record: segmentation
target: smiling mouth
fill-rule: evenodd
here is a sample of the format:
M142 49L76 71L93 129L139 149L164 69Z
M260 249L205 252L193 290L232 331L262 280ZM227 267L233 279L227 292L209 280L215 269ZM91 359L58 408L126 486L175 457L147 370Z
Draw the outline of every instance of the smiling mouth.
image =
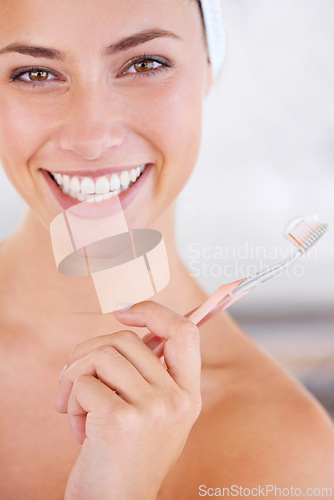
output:
M137 181L144 171L148 164L145 164L129 170L124 170L118 173L105 174L99 177L94 177L74 175L63 174L55 172L47 172L62 192L74 199L82 202L86 201L92 203L97 203L111 198L131 188Z

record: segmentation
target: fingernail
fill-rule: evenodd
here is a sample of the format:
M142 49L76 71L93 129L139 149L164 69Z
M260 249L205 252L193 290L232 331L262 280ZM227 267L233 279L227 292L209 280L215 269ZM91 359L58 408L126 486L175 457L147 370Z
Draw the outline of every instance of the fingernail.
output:
M116 305L116 309L112 312L116 312L116 313L120 311L120 312L124 310L124 311L129 309L135 304L125 303L119 303L117 304Z
M64 374L67 368L67 363L63 368L59 376L59 381L60 381Z

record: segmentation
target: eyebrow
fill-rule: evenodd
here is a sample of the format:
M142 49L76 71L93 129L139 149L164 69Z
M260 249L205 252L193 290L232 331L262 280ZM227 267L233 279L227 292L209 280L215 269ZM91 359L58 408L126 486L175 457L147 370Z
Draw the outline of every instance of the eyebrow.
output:
M118 53L132 48L156 38L168 37L180 40L182 38L170 31L156 28L148 29L128 36L105 48L101 55L109 55ZM66 61L66 53L60 50L39 46L29 45L22 43L13 43L0 50L0 55L11 52L15 52L38 58L41 57L51 59L56 59L62 61Z

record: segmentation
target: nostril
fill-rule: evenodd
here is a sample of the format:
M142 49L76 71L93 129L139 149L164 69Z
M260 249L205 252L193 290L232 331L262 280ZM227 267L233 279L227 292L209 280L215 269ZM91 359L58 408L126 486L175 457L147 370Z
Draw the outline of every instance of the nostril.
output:
M121 123L109 122L90 123L83 116L80 121L75 123L72 121L63 126L60 132L59 142L60 148L64 151L73 153L86 160L95 160L107 154L110 148L114 148L121 145L124 141L125 134Z
M81 139L77 141L73 136L71 140L68 136L64 141L61 142L61 148L66 151L69 151L77 155L86 160L95 160L105 155L108 150L121 144L124 141L120 138L116 138L110 135L109 137L105 137L99 140L98 139L94 141L90 140L84 141Z
M97 159L100 155L95 155L93 156L86 156L85 159L89 160L93 160Z

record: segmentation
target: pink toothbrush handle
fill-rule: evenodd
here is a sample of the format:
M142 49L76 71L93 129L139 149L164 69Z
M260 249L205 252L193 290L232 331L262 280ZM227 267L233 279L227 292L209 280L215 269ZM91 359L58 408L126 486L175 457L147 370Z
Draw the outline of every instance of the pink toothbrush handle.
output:
M243 294L234 298L230 297L229 301L229 293L243 280L241 279L234 282L227 284L223 285L216 290L205 302L193 310L184 315L186 317L198 326L200 326L206 322L209 319L221 311L227 309L231 305L239 300L245 295Z
M244 279L241 279L231 283L223 285L219 288L202 304L184 315L199 327L212 317L221 311L227 309L231 305L239 300L248 293L246 292L235 297L229 297L229 293ZM165 340L162 340L157 349L156 355L164 362L162 357L164 348Z

